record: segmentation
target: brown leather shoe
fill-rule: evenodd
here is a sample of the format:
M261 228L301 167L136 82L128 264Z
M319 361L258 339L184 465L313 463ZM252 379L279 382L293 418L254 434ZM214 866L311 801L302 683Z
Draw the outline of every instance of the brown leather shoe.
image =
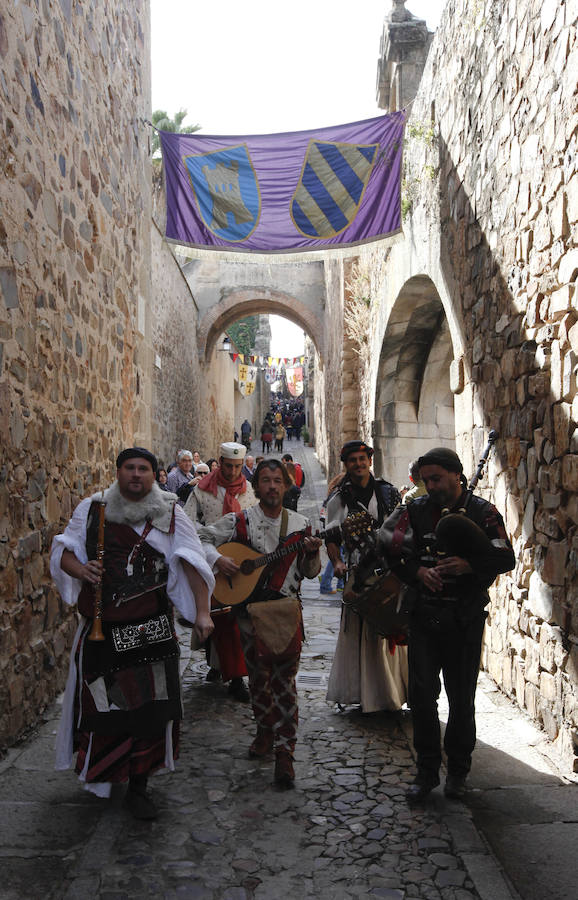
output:
M249 749L248 754L249 758L256 759L264 758L271 755L273 750L273 732L262 729L258 729L257 734Z
M276 786L280 789L290 789L294 787L295 775L291 754L287 751L278 751L276 755L274 778Z

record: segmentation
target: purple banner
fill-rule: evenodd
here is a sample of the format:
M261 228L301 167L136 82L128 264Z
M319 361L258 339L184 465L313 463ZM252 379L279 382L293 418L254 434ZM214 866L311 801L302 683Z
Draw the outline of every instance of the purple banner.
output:
M255 136L209 136L160 132L165 176L167 207L166 240L192 247L275 253L346 247L390 236L401 229L401 166L405 113L401 111L378 118L311 131Z

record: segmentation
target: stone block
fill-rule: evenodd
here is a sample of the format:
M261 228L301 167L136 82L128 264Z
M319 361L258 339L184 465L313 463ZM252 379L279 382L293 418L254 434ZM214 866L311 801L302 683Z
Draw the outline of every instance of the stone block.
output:
M566 574L566 564L568 556L568 544L567 540L557 542L553 542L549 544L547 551L542 573L542 578L547 584L554 585L564 585Z
M547 622L552 622L553 618L554 602L552 586L544 581L537 572L533 572L530 577L527 605L528 610L541 619Z
M565 254L560 262L558 270L558 283L561 285L565 285L576 281L578 274L578 247L570 250ZM576 302L576 295L574 295L574 302Z
M514 688L518 702L522 708L525 708L525 689L526 683L524 675L525 675L525 669L524 662L520 659L515 658L513 664Z
M525 688L525 706L530 716L535 719L539 718L540 708L540 695L539 690L533 683L526 683Z
M544 700L552 702L556 700L557 692L556 680L555 676L543 671L540 674L540 682L539 687L541 696Z
M571 403L576 395L577 382L576 378L577 372L577 358L575 352L570 350L564 353L562 364L562 396L564 400ZM568 406L568 417L570 417L571 408Z
M553 238L552 232L547 212L544 210L538 217L537 221L535 222L533 234L533 244L536 250L541 251L545 250L551 245Z
M454 359L450 364L450 388L453 394L459 394L463 391L464 385L464 372L463 357L458 359Z
M568 341L571 347L573 352L578 355L578 321L568 329L567 334Z
M554 240L562 239L566 237L568 233L568 222L566 212L566 195L562 192L558 192L555 198L549 206L549 218Z
M538 686L540 677L539 648L534 639L528 635L525 639L525 677L526 681Z
M552 513L540 507L535 514L534 519L534 527L537 532L540 532L552 539L557 539L560 535L559 526L556 518Z
M561 457L569 448L570 435L571 407L569 403L558 403L553 407L554 453L555 457Z
M550 365L550 388L553 401L557 401L562 399L562 354L559 341L553 341L551 346Z
M549 312L549 319L556 320L562 319L565 314L573 308L573 300L575 293L575 286L572 284L565 284L564 286L555 291L550 295Z
M574 225L578 220L578 174L574 174L566 186L566 212L569 223Z
M570 679L574 684L578 683L578 645L572 645L567 660L564 670Z
M508 695L512 695L514 683L512 676L512 665L508 656L504 656L502 662L502 670L501 677L498 681L502 688Z
M18 556L22 561L31 557L33 553L41 551L41 536L40 532L36 531L23 538L20 538L18 542Z
M566 454L562 461L562 485L565 490L572 492L578 492L578 455L570 454Z
M18 289L15 270L11 267L2 267L0 270L0 289L2 293L6 309L17 309L19 305L18 293Z
M42 199L42 205L46 222L50 229L57 235L59 234L61 213L54 195L49 191L45 189Z
M545 509L550 510L556 510L560 507L561 499L561 495L558 493L542 492L542 504ZM557 518L558 523L559 525L559 521Z
M559 731L559 723L558 718L548 702L544 701L539 705L544 729L548 735L549 741L555 741Z

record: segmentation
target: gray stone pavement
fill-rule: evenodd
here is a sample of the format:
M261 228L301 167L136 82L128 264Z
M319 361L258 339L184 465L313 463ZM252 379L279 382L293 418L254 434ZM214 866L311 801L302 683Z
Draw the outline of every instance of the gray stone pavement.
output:
M554 767L544 736L481 675L477 700L479 735L467 801L463 804L446 800L438 788L422 807L408 808L402 793L414 774L410 713L361 715L355 708L340 712L324 700L339 621L339 599L319 596L317 581L304 585L304 609L307 633L298 680L301 714L294 791L279 793L272 786L272 763L248 760L246 751L254 732L249 708L230 700L223 685L204 682L206 667L202 653L185 654L183 661L185 712L178 770L152 780L162 816L154 823L137 823L123 810L120 788L108 803L79 790L74 774L53 772L53 748L59 705L55 704L33 737L11 751L0 764L0 899L32 898L126 900L137 898L200 900L335 900L358 897L437 900L567 899L576 896L576 786ZM312 515L326 487L313 451L294 442L286 448L305 464L307 481L300 509Z

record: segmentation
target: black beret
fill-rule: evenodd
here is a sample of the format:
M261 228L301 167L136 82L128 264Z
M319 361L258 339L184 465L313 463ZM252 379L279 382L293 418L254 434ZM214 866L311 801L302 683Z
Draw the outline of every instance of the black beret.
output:
M140 447L133 447L123 450L118 456L116 462L116 469L120 468L125 461L134 458L142 458L148 461L151 465L154 473L156 474L158 467L158 463L156 457L147 449Z
M340 458L342 462L346 462L350 454L356 452L365 452L371 458L374 452L372 447L360 440L351 440L344 444L341 451Z
M463 474L463 467L460 459L456 452L447 447L438 447L430 450L418 459L418 464L419 468L430 465L437 465L445 469L446 471L455 472L459 474Z

